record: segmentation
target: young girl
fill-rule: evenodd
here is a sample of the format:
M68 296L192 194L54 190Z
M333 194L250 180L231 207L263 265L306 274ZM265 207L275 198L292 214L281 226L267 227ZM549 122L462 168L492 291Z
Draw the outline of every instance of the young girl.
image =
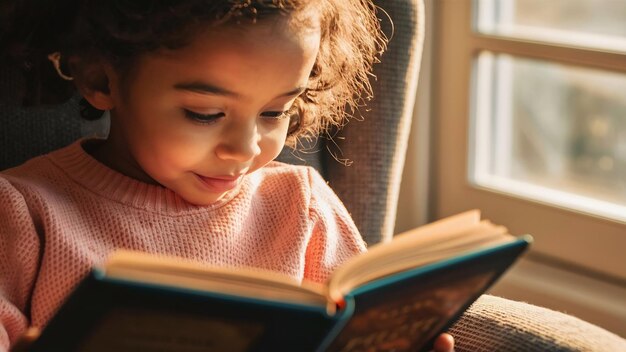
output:
M65 81L76 86L83 99L83 114L90 118L109 110L112 123L108 139L85 139L0 174L0 350L8 350L29 327L43 328L74 287L113 250L121 248L183 257L211 265L238 267L250 266L279 272L299 280L324 281L338 265L366 248L346 209L315 170L273 162L286 142L293 145L299 137L325 131L326 127L343 124L345 106L356 108L369 90L367 81L371 66L384 47L373 4L365 0L262 0L108 1L83 0L57 6L55 17L36 32L47 39L29 39L40 46L25 51L34 62L45 55L58 74L56 85ZM439 339L438 350L452 349L448 335Z

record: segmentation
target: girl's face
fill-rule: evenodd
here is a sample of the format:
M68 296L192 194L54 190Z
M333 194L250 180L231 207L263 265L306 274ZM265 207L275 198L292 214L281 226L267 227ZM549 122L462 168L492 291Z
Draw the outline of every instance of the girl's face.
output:
M111 110L112 123L109 138L95 154L118 171L142 181L160 184L174 191L187 201L199 205L208 205L220 199L240 182L243 176L262 167L274 159L284 146L290 119L283 113L291 108L294 101L306 86L318 51L320 36L317 28L296 29L288 24L288 17L281 17L251 25L229 26L210 29L197 35L189 45L180 49L148 55L139 59L131 76L121 81L115 72L110 72L110 92L114 106Z

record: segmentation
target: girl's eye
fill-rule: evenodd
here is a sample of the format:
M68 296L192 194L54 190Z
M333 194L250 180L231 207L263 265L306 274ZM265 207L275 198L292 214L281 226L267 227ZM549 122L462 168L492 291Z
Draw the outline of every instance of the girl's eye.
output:
M191 119L197 122L208 124L208 123L212 123L216 121L226 115L222 112L214 114L203 114L195 112L190 110L184 109L184 112L187 118Z
M283 111L271 111L262 113L261 116L269 120L281 120L289 116L290 110L287 110Z

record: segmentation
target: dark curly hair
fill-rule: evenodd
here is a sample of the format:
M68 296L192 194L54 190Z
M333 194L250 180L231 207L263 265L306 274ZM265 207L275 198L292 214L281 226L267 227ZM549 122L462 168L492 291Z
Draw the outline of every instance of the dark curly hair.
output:
M0 46L3 50L2 57L20 65L27 78L28 83L23 105L37 105L62 102L74 93L73 83L60 78L46 57L53 52L61 52L61 70L97 89L106 89L105 84L91 69L94 62L105 60L122 73L132 70L135 59L140 55L165 48L172 49L184 47L197 31L208 26L252 24L265 18L313 10L320 14L321 38L319 53L311 73L308 88L295 101L288 143L294 145L297 137L316 135L332 126L341 126L372 96L369 82L372 66L386 47L386 39L381 31L376 7L370 0L100 0L28 0L3 3L0 28L5 35L0 37ZM87 113L84 117L94 116Z

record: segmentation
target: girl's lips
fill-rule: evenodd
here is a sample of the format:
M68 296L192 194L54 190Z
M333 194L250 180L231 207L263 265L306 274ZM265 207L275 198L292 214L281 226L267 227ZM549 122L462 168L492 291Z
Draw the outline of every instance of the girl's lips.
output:
M244 175L235 176L237 177L226 176L222 177L207 177L196 174L199 180L210 190L216 193L223 193L231 190L235 188L239 183Z

